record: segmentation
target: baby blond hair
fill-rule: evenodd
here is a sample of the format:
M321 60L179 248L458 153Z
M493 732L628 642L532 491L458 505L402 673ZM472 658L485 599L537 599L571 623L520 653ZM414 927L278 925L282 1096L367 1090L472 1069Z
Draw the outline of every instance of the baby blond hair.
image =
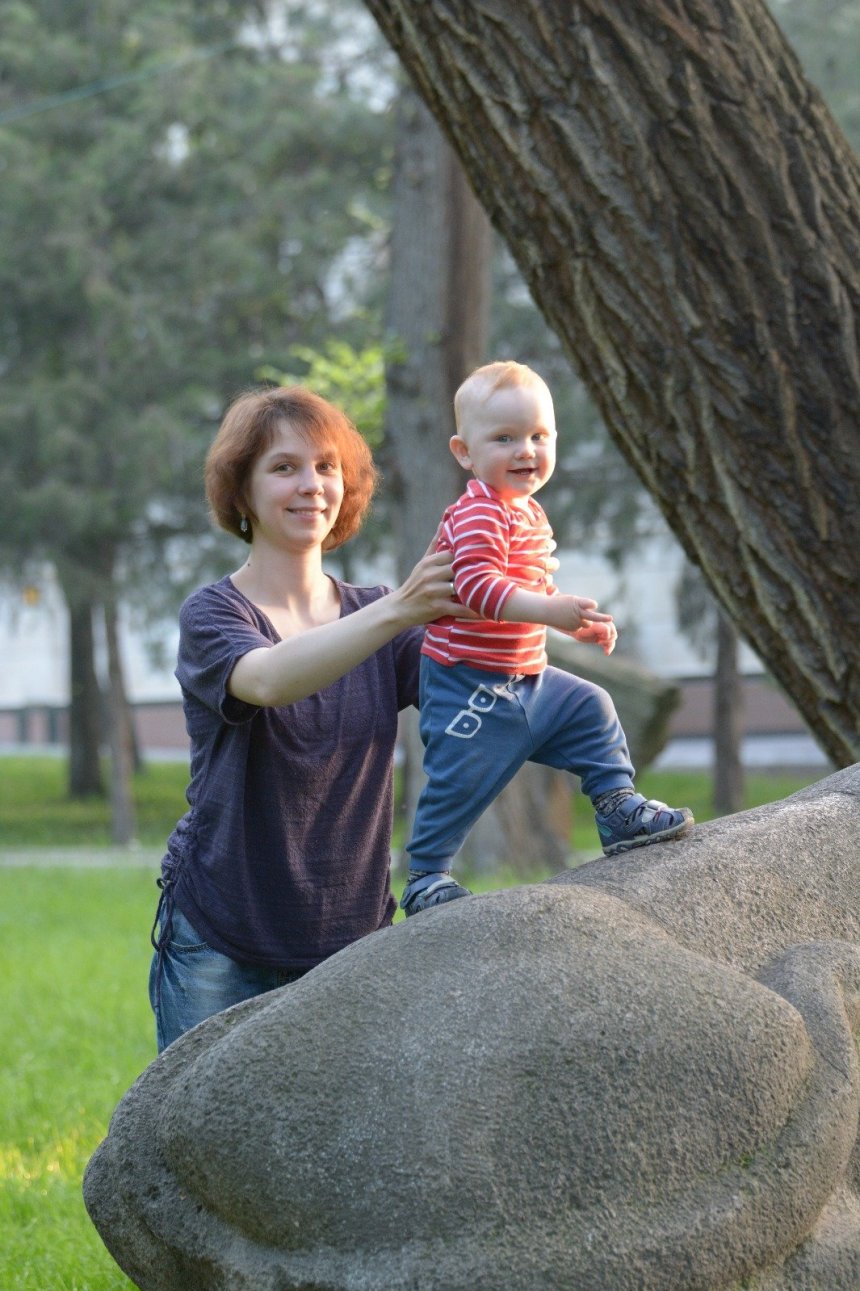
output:
M464 429L471 413L500 389L513 386L542 386L549 396L548 387L539 374L525 364L510 360L492 362L478 367L461 383L454 396L454 409L457 432L464 439Z

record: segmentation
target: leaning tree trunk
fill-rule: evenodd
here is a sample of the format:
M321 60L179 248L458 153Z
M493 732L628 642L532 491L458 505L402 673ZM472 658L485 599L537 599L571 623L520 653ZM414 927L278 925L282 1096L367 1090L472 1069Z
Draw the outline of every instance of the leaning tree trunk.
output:
M860 756L860 600L857 589L860 544L858 302L860 298L860 165L760 0L480 0L365 0L461 157L480 200L512 250L536 300L584 378L611 432L735 624L786 689L829 754L840 764Z

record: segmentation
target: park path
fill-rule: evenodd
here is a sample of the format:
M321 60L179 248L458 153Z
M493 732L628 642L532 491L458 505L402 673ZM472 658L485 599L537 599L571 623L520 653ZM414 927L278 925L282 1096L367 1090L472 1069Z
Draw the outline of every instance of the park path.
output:
M149 847L58 847L0 848L0 868L21 868L25 867L46 868L56 867L97 869L101 868L150 869L157 873L164 849Z

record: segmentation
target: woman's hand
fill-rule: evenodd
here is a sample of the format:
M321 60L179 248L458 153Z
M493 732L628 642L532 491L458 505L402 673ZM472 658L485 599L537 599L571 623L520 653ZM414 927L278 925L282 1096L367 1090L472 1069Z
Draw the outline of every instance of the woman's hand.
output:
M436 538L403 583L392 595L400 601L411 625L423 624L445 616L461 618L474 618L478 617L455 599L452 564L452 555L450 551L435 551Z
M438 535L400 588L349 614L290 636L271 646L251 650L237 661L228 684L230 695L261 707L284 705L295 702L327 686L359 664L403 630L449 615L459 618L477 617L453 599L452 557L449 552L435 552Z

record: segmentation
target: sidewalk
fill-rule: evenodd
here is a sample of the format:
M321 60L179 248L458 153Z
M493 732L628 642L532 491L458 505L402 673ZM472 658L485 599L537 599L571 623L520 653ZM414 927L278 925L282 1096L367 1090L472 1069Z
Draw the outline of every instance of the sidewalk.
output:
M810 734L798 733L749 734L742 739L741 758L745 770L781 771L794 770L824 775L834 768ZM713 764L713 740L707 736L690 735L671 738L652 765L659 770L710 770Z
M116 846L96 847L58 847L0 848L0 868L20 868L25 867L48 868L53 867L98 869L102 868L151 869L157 875L163 854L163 848L144 847L128 848Z

